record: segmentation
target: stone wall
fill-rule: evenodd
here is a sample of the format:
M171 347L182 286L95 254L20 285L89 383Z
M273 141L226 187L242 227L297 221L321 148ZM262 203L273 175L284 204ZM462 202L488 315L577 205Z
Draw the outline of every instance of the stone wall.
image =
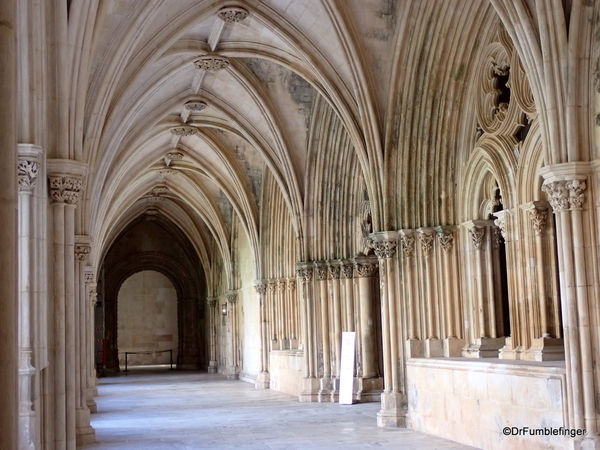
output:
M407 366L407 377L409 413L409 428L440 436L483 449L573 449L574 440L569 437L555 436L505 436L502 431L506 427L527 427L531 429L567 427L566 401L564 397L566 376L564 362L546 362L534 363L487 361L467 361L463 359L419 359L409 359Z
M125 363L125 352L152 352L128 356L128 365L168 364L170 360L169 352L153 353L173 349L173 362L177 361L178 336L177 317L177 296L175 288L167 277L155 271L142 271L131 276L123 283L118 296L118 336L119 362L122 367Z

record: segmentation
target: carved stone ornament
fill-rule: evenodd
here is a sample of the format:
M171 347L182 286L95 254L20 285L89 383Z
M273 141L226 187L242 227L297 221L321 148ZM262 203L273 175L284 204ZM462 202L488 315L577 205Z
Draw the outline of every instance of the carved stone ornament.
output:
M256 291L260 296L264 296L266 294L267 290L267 285L265 284L258 284L254 286L254 287Z
M198 100L190 100L185 103L184 106L186 110L194 112L200 112L206 109L207 107L208 106L206 102Z
M414 254L414 240L415 242L414 236L405 234L400 235L400 242L404 257L409 258Z
M340 277L340 267L338 266L329 266L329 278L332 279L339 279Z
M286 286L286 280L283 278L277 280L277 290L278 292L282 292L285 290Z
M83 181L81 178L69 176L49 176L50 184L50 193L53 202L58 203L77 204L80 198Z
M326 266L316 266L315 270L316 278L319 281L327 280L328 276L328 270Z
M452 231L439 229L437 231L437 236L440 246L445 253L449 253L452 247L454 239L454 235Z
M91 272L86 272L84 276L84 282L87 284L89 284L93 282L94 280L94 274Z
M201 56L193 61L194 66L198 69L209 71L218 71L223 70L228 68L230 64L228 60L222 57L216 56Z
M433 233L421 232L419 234L419 240L421 245L421 249L423 253L424 256L426 257L430 256L432 251L433 245L434 236Z
M581 209L583 205L585 198L584 192L587 186L585 181L579 180L571 180L566 182L566 188L569 192L568 201L571 209Z
M214 308L215 307L217 302L217 298L215 297L208 297L207 299L207 303L210 308Z
M179 126L171 127L170 129L170 133L176 136L189 136L197 134L199 132L198 128L191 126L185 125L181 125Z
M150 196L152 197L147 197L148 202L153 203L161 202L165 201L165 197L155 196Z
M468 228L468 230L469 234L476 249L480 249L482 245L485 232L485 227L472 226Z
M289 279L288 277L287 282L287 287L288 291L293 291L296 287L296 283L294 279Z
M159 210L155 208L150 208L146 210L144 214L148 216L155 216L159 214Z
M74 252L75 250L76 259L82 261L86 261L87 259L91 249L89 245L85 244L76 244L75 247Z
M394 240L387 240L385 241L378 241L373 243L373 247L375 251L376 256L381 259L382 258L392 258L396 255L397 247L397 242Z
M369 277L371 277L375 275L377 271L378 265L374 263L372 264L356 263L355 266L356 276L360 278Z
M241 22L247 18L249 14L247 10L239 7L225 7L218 11L217 15L223 21L228 24Z
M31 193L36 185L39 174L39 163L34 161L20 160L18 163L18 175L19 191L22 192Z
M180 173L176 170L172 169L162 169L158 171L159 178L161 182L164 182L171 177L177 176ZM168 164L165 159L165 164L168 165L172 160L173 159L169 159Z
M554 212L558 212L562 211L567 210L569 206L569 202L568 193L566 186L566 181L556 181L542 185L542 191L548 195L550 203Z
M343 264L341 267L341 278L348 279L353 277L353 265L347 264Z
M238 295L237 292L232 291L228 291L226 294L226 296L228 303L232 304L232 305L236 303Z
M307 283L311 281L312 279L313 273L313 269L311 268L299 268L301 269L297 269L296 274L297 272L297 278L299 278L302 282L303 283Z
M546 227L548 214L548 209L532 208L529 212L529 216L532 222L533 228L536 235L539 235L543 233Z
M277 285L277 280L275 279L271 279L273 280L269 280L267 285L268 291L268 292L273 293L276 291Z
M498 233L502 236L502 238L506 239L506 220L503 218L498 218L494 220L494 224L498 227L493 230Z

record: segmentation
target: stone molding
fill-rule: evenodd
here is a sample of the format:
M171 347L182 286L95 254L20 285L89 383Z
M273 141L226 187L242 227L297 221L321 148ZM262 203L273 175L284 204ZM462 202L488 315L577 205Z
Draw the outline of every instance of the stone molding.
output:
M323 281L328 279L328 269L326 265L322 262L315 262L315 272L314 270L315 276L317 281Z
M341 274L341 270L340 266L334 265L329 265L328 268L329 274L328 272L329 278L330 279L340 279Z
M354 264L355 274L356 278L360 278L371 277L375 276L378 272L378 264L377 260L372 259L368 258L356 258Z
M348 262L342 262L341 266L340 267L341 271L340 272L340 277L344 279L349 279L353 278L354 267L352 263Z
M74 250L76 257L77 260L82 261L87 261L91 250L91 248L89 244L79 243L80 244L75 244Z
M193 65L198 69L213 72L223 70L228 68L230 64L227 59L219 56L211 55L205 55L197 58L193 61Z
M224 22L227 24L238 23L246 19L249 14L247 10L243 8L239 7L226 7L221 9L217 12L217 16Z
M413 256L414 252L414 246L415 240L414 235L414 231L409 229L404 229L399 231L399 239L401 246L403 255L405 258L409 258Z
M53 176L49 176L50 186L50 191L52 202L55 203L77 204L81 197L81 192L83 185L83 179L78 177L58 176Z
M300 279L303 284L310 283L308 282L312 281L313 275L313 268L306 265L310 263L301 263L296 265L296 269L297 279Z

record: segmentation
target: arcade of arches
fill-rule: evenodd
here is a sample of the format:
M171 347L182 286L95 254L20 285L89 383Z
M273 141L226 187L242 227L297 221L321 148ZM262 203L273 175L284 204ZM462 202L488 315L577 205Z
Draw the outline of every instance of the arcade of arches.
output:
M130 281L151 272L166 288L176 308L163 313L165 297L140 300L137 308L156 308L156 324L154 349L174 349L178 368L200 369L296 395L301 402L332 402L338 399L342 331L356 332L355 400L382 403L375 426L407 427L483 448L600 448L600 252L600 0L3 0L0 4L0 148L3 160L0 179L0 449L71 449L94 440L91 416L95 410L96 367L115 372L127 347L120 308L134 316L136 305L118 305ZM503 436L503 427L586 429L585 436Z

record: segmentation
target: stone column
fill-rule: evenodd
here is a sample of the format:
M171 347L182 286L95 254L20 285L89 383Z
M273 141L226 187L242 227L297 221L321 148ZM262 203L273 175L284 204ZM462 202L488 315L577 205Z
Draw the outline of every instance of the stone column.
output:
M89 305L85 282L85 273L86 264L90 250L90 239L86 236L77 236L75 248L76 263L75 270L76 297L75 302L75 327L76 343L75 347L76 371L76 432L77 436L76 441L78 446L87 445L95 442L95 431L90 425L90 411L87 405L88 362L86 357L88 346L87 336L93 332L93 328L89 324L86 313L89 309Z
M290 348L297 349L299 344L298 319L298 307L297 302L296 283L295 279L287 277L287 292L289 299L289 326Z
M318 294L318 302L320 308L322 351L322 363L323 375L320 381L319 402L323 402L330 401L330 397L332 393L333 389L331 374L331 362L330 325L329 300L327 290L327 281L328 273L326 264L323 261L315 262L315 278L316 290Z
M285 323L287 316L285 312L286 311L285 304L285 297L286 283L285 279L281 278L276 280L277 294L277 323L279 342L279 350L289 349L289 341L287 337Z
M48 160L48 167L52 202L53 238L53 271L52 275L54 282L53 303L54 311L54 436L56 449L74 449L76 445L76 382L77 374L75 364L75 341L77 337L75 319L75 255L74 246L75 206L80 198L86 166L76 161L68 160Z
M17 217L18 198L17 189L17 128L16 124L17 110L16 96L17 92L16 12L17 0L5 0L0 3L0 65L2 73L0 80L0 96L2 103L0 110L0 153L2 157L2 166L0 180L0 264L0 311L0 397L2 404L0 410L0 448L5 449L18 448L18 324L18 299L17 266Z
M208 315L209 321L208 327L209 341L209 360L208 373L217 373L218 369L218 362L216 358L216 334L215 311L217 301L217 297L208 297L207 300Z
M590 246L591 235L583 218L589 213L588 207L584 208L588 166L580 163L567 163L543 168L541 173L545 180L542 190L547 193L556 218L563 324L566 346L565 348L569 421L568 426L575 428L585 428L588 434L585 439L593 440L596 436L596 390L594 380L594 358L598 350L593 348L590 318L590 301L588 289L587 268L598 256L586 255L586 247ZM588 448L582 444L580 448Z
M399 242L401 246L403 259L402 266L403 281L402 286L402 293L405 305L407 318L407 338L405 342L406 358L423 357L423 342L421 339L421 317L419 309L418 294L418 284L416 271L415 252L415 234L413 229L404 229L399 231Z
M443 356L443 347L440 338L438 300L437 296L435 266L433 259L433 249L435 233L434 228L420 228L417 230L420 247L420 253L424 263L422 268L424 272L422 277L425 296L424 300L426 307L426 336L424 352L426 357L439 357Z
M231 347L231 360L230 365L227 371L227 379L235 380L239 378L239 355L238 336L239 332L238 328L237 307L237 299L238 295L236 291L232 290L228 290L226 294L228 305L228 312L230 329Z
M277 333L276 306L276 294L277 284L275 279L269 279L267 283L267 304L268 316L269 320L268 323L270 350L274 350L279 349L279 343Z
M401 316L405 306L398 301L397 282L399 275L398 261L396 256L398 233L389 231L371 234L374 249L379 261L380 277L380 290L382 310L382 322L384 369L384 390L381 396L381 408L376 419L379 427L391 427L406 426L407 404L405 385L405 361L404 348L400 343L406 339L405 332L402 328L403 321Z
M346 318L345 331L356 331L355 320L354 296L353 281L353 271L354 269L352 261L344 260L340 260L340 272L342 292L341 296L342 296L346 311Z
M318 399L319 382L316 377L315 340L315 321L314 298L313 285L312 281L313 277L314 266L311 262L296 263L297 278L302 282L301 294L302 328L303 349L304 353L303 364L303 377L299 397L299 401L304 402L312 402Z
M40 166L38 159L41 154L41 149L31 146L19 146L18 174L19 190L19 220L18 224L19 232L19 305L18 309L19 319L19 449L35 449L36 436L36 413L33 408L33 377L36 373L32 359L32 326L34 322L32 298L33 294L32 264L35 260L35 253L32 244L33 231L31 221L31 199L39 174Z
M329 262L328 269L328 277L330 285L330 296L332 307L333 339L333 353L332 358L333 364L332 371L333 383L332 402L338 401L339 375L339 371L341 359L342 317L340 294L340 267Z
M454 241L456 227L450 226L435 227L438 243L443 252L441 273L443 289L440 290L443 296L442 305L445 305L445 310L439 312L444 318L446 334L443 341L443 349L444 357L457 357L461 356L462 348L465 344L464 339L461 339L460 333L461 327L461 317L462 305L460 301L460 295L458 271Z
M377 359L376 332L374 311L373 284L378 267L376 258L372 257L355 257L354 262L355 273L358 285L358 307L360 315L360 323L361 371L360 377L367 379L378 376Z
M94 267L86 266L85 271L86 297L85 305L87 330L85 345L85 363L87 368L86 391L86 404L91 413L97 412L97 405L94 398L94 393L96 385L95 351L95 320L94 315L97 298L97 286L95 282Z
M261 370L256 380L255 387L261 389L268 389L270 386L269 359L269 342L267 326L266 296L267 288L265 280L255 280L255 290L259 297L260 316L261 350Z

